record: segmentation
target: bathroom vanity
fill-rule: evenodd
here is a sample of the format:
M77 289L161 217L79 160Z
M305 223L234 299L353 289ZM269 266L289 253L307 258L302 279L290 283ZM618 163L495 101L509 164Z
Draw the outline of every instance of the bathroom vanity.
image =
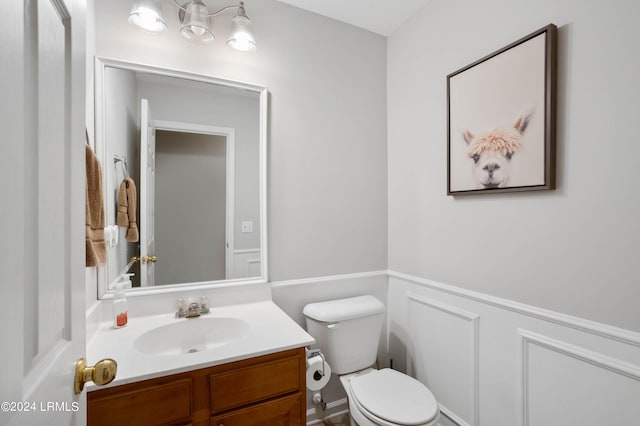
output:
M88 425L152 425L156 424L245 426L253 424L302 425L306 423L305 388L305 352L304 347L220 365L95 391L88 393Z
M314 341L302 328L270 301L214 308L208 315L193 319L177 319L168 314L134 318L125 329L113 329L108 323L100 328L88 345L88 356L91 362L101 358L114 358L118 363L118 372L114 381L103 388L88 383L87 410L88 425L208 425L243 426L255 424L284 425L302 425L306 423L305 347ZM232 332L224 332L224 326Z

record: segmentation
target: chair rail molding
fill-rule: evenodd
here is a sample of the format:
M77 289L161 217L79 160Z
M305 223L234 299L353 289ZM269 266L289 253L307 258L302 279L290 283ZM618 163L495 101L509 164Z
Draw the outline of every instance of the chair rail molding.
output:
M485 294L439 282L394 271L388 270L388 276L425 287L497 307L539 319L593 334L624 343L640 347L640 333L601 323L545 309L506 299Z

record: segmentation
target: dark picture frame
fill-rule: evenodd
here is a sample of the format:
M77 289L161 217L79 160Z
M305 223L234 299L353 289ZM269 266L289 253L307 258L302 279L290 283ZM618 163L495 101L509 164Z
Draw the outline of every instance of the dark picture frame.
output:
M481 194L555 189L555 152L557 61L557 26L550 24L452 73L447 76L447 195Z

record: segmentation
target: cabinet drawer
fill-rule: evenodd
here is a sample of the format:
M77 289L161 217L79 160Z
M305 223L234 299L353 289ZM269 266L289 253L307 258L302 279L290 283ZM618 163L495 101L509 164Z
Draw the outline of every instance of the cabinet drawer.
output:
M298 391L300 387L301 357L292 357L243 368L218 374L213 374L209 376L211 395L211 413L218 413L222 411L291 392Z
M211 426L302 426L305 412L302 408L302 393L283 397L246 408L237 410L220 416L212 417L211 422Z
M180 422L189 421L192 413L191 399L192 395L192 379L179 380L169 383L146 387L142 389L124 392L111 396L93 398L89 392L88 413L88 424L93 426L106 425L159 425L172 424Z

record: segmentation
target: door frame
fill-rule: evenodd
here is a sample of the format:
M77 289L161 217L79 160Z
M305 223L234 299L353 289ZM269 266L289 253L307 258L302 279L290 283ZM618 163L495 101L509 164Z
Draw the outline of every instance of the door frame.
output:
M148 256L155 256L155 198L156 142L156 128L149 100L142 97L138 102L140 109L139 150L140 160L138 190L139 210L140 220L138 224L139 229L138 252L140 271L139 278L141 287L155 286L155 262L147 262L143 260ZM122 273L127 273L131 260ZM148 210L150 205L154 207L150 215ZM151 253L149 250L151 243Z
M233 279L234 264L235 236L235 132L235 128L205 125L182 122L162 120L154 120L155 130L209 135L214 136L223 136L226 140L226 217L225 233L226 235L225 258L225 280Z

